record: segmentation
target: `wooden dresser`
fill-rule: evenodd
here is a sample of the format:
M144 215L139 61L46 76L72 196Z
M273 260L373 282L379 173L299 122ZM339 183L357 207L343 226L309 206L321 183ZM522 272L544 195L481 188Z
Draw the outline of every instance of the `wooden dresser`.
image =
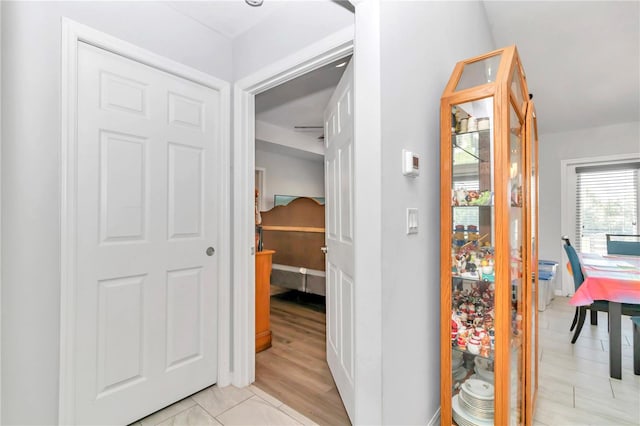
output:
M256 282L255 295L255 330L256 334L255 347L257 353L271 347L270 312L270 277L272 266L272 257L275 252L274 250L264 250L256 253L255 260L255 278Z

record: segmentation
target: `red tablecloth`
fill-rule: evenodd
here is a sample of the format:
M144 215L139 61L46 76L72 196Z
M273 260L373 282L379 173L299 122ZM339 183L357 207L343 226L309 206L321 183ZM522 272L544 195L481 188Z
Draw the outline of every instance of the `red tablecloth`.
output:
M605 300L622 303L640 304L640 257L616 255L601 255L590 253L581 253L580 258L585 280L570 300L570 304L576 306L589 305L595 300Z

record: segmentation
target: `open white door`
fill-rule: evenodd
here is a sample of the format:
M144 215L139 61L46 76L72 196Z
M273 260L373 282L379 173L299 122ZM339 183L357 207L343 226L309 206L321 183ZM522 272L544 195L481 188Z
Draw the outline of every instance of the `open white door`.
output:
M222 160L218 150L221 140L221 92L84 43L78 44L77 194L77 286L75 296L75 323L74 424L127 424L212 384L217 381L217 293L219 264L213 248L217 246L220 231L216 226L221 210L220 196L221 184L216 178Z
M326 241L327 247L326 259L327 361L349 417L353 423L355 413L354 362L355 341L354 330L354 243L353 210L353 141L354 137L353 114L353 61L350 61L325 110L324 116L325 134Z

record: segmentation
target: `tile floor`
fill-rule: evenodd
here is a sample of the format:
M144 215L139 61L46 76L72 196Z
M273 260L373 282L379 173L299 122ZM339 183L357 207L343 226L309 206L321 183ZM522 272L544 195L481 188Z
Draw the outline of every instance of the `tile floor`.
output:
M237 388L230 386L223 388L212 386L138 421L130 426L198 426L221 425L317 425L313 421L300 414L283 403L254 386L243 388Z
M574 310L566 297L556 297L549 307L539 315L540 362L539 367L539 389L534 420L534 426L579 425L640 425L640 376L633 375L632 333L631 322L628 317L622 317L622 380L609 378L607 317L605 313L599 313L599 326L591 326L588 316L581 334L575 345L570 344L572 334L569 330ZM231 386L224 388L213 386L149 416L134 424L135 426L226 425L313 425L312 421L254 386L240 389Z
M534 416L534 425L544 426L567 425L640 425L640 376L633 375L632 326L629 317L623 316L621 321L622 331L622 380L609 378L608 327L606 313L599 313L598 326L591 326L588 314L579 338L573 346L570 342L573 333L569 329L575 308L569 304L567 297L556 297L549 307L539 315L539 332L540 356L539 389L536 410Z

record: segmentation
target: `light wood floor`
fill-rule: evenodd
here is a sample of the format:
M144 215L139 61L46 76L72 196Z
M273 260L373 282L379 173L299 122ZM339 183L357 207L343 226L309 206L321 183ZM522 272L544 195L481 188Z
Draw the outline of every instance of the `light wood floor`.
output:
M632 328L629 317L622 316L622 380L609 378L609 364L607 318L606 313L599 313L598 326L591 326L588 316L579 338L574 346L570 342L572 334L569 329L575 308L568 304L568 297L556 297L549 307L539 315L540 361L540 382L536 410L534 416L534 425L640 425L640 376L633 375Z
M325 314L320 306L295 302L296 297L291 297L294 293L285 293L271 296L271 315L272 347L256 355L256 377L255 386L273 396L300 413L321 425L351 425L326 363L325 334ZM303 299L309 296L300 294Z

